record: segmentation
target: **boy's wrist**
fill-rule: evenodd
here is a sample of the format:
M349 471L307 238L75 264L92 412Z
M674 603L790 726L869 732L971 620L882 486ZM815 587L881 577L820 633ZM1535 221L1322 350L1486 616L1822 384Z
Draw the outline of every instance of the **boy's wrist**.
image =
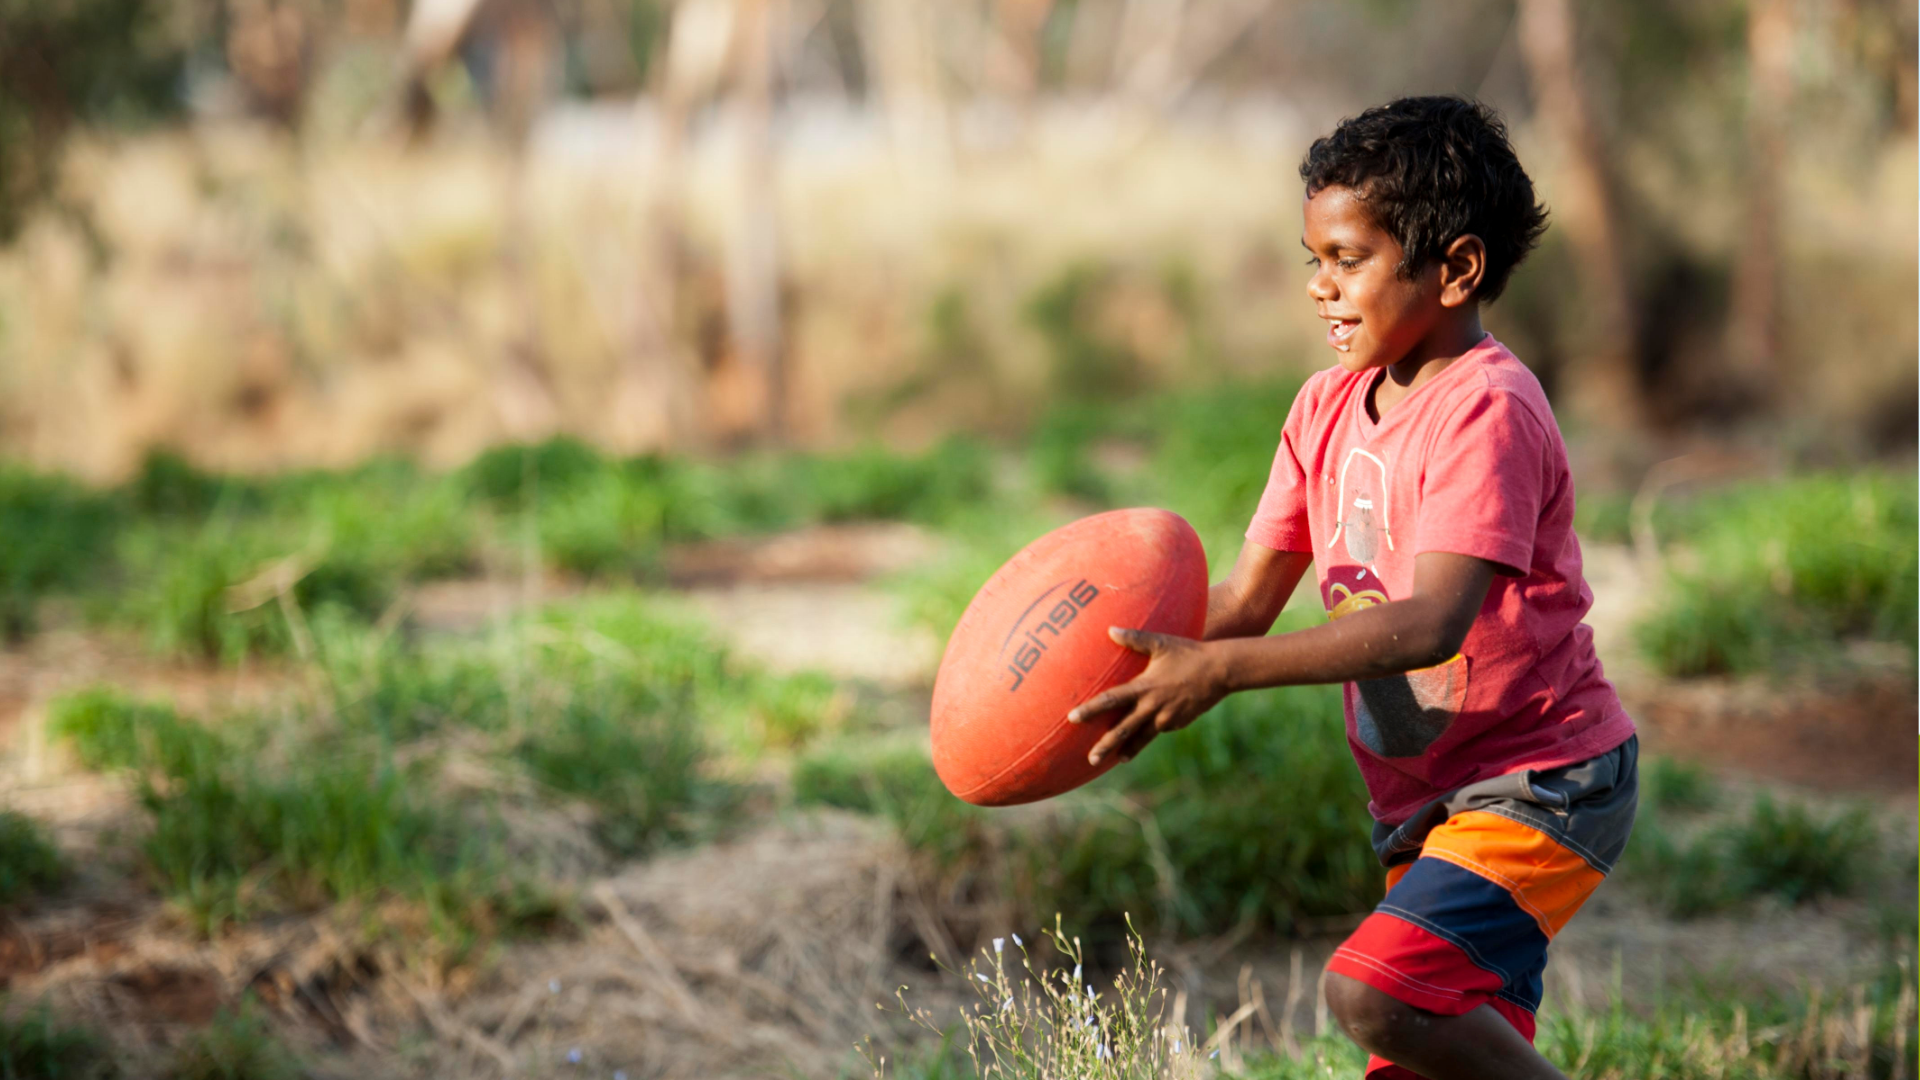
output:
M1227 638L1201 643L1210 688L1216 697L1222 697L1245 689L1243 665L1239 656L1240 646L1245 639L1237 638Z

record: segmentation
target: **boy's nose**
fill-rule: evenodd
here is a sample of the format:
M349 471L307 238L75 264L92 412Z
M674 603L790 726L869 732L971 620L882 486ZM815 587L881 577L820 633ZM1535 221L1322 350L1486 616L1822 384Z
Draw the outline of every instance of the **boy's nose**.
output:
M1338 290L1326 268L1322 266L1317 268L1307 283L1307 291L1312 299L1323 302L1329 302L1338 298Z

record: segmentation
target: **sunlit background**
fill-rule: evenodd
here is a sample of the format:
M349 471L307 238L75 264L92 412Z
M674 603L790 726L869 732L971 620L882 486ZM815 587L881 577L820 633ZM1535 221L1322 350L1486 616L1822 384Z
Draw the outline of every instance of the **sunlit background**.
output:
M963 1033L942 1044L892 994L952 1032L975 981L944 973L1017 931L1038 970L1071 968L1039 933L1057 914L1111 1001L1131 922L1164 972L1163 1016L1190 1036L1134 1035L1174 1071L1103 1072L1087 1027L1044 1036L1059 1075L1358 1075L1359 1060L1315 1005L1324 958L1381 888L1333 689L1248 694L1085 791L1024 811L977 811L944 794L926 761L927 696L945 633L991 570L1045 529L1109 506L1161 504L1193 520L1217 569L1231 561L1299 382L1332 360L1304 289L1298 160L1340 118L1404 93L1468 94L1501 111L1553 224L1485 321L1546 385L1573 456L1597 641L1648 749L1642 817L1624 867L1555 947L1541 1045L1576 1077L1914 1076L1916 441L1920 227L1914 8L1881 0L1460 0L145 0L0 0L0 1076L869 1076L859 1040L898 1077L975 1076ZM1282 630L1323 618L1308 598L1283 615ZM1046 1032L1047 1000L1008 1011Z

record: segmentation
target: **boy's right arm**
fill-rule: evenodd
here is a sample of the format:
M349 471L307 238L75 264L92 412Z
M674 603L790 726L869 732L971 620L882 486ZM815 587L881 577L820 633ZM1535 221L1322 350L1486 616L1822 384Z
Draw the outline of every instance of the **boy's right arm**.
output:
M1268 633L1313 560L1310 553L1277 551L1248 539L1227 579L1210 587L1204 640L1262 636Z

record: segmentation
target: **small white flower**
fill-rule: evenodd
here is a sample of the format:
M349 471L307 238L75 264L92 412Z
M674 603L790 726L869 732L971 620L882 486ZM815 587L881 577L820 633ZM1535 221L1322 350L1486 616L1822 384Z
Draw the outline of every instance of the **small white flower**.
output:
M1072 981L1077 985L1081 980L1082 970L1080 964L1076 963L1072 976Z
M1209 1054L1209 1060L1217 1058L1220 1050L1216 1049Z
M989 983L991 980L985 974L976 972L974 977L983 983Z
M1172 1042L1172 1052L1178 1054L1181 1050L1181 1041L1176 1037Z
M560 992L562 987L559 979L550 979L548 985L549 992L556 994Z
M995 954L998 955L1003 952L1005 941L1005 937L994 937L992 942Z
M571 1049L567 1052L566 1059L570 1064L579 1064L582 1059L582 1053L580 1049L576 1047Z
M1097 1057L1101 1060L1105 1060L1111 1058L1111 1052L1107 1044L1103 1042L1098 1046Z
M623 1070L616 1070L613 1074L612 1080L627 1080L627 1073Z
M1024 947L1024 943L1017 932L1011 934L1014 944L1018 947Z
M1000 1011L1003 1012L1009 1011L1014 1005L1014 999L1010 996L1003 1001Z

